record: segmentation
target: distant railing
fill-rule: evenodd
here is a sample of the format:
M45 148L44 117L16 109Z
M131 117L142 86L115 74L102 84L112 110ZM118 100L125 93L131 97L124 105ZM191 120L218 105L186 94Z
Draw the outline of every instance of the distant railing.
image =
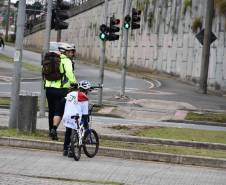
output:
M45 12L40 15L35 16L31 19L27 20L25 24L25 36L33 33L45 28L46 15L47 5L46 0L45 2L42 0L42 4L45 4L45 6L43 6L43 10L41 11ZM74 9L78 9L81 5L83 8L85 4L91 3L96 1L98 0L72 0L70 4L70 10L73 11ZM70 16L76 15L74 13L70 13ZM52 3L55 4L56 2L56 0Z

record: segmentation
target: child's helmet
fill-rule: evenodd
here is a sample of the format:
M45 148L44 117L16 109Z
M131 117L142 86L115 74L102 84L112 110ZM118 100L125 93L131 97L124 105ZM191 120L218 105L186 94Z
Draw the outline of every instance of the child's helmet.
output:
M91 87L91 83L87 80L83 80L79 82L78 86L80 89L89 90Z

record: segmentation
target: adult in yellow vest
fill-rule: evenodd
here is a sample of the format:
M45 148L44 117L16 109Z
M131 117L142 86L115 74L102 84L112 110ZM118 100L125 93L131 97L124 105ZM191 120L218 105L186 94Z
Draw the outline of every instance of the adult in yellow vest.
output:
M58 140L56 129L59 124L60 123L63 112L64 106L63 108L61 102L63 98L64 97L65 97L68 92L68 90L72 84L76 84L77 82L76 78L75 77L72 65L72 62L70 58L74 51L74 47L73 47L69 45L64 45L59 47L59 51L61 52L60 59L61 57L60 68L60 73L62 73L62 78L59 80L53 81L45 80L46 95L48 103L49 111L49 136L54 140Z

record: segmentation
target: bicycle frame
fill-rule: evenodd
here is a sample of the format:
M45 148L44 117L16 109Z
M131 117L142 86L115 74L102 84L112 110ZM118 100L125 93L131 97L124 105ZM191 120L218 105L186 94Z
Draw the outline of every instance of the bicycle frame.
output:
M84 120L82 118L80 122L79 121L79 114L77 114L73 116L71 116L71 119L74 119L74 124L77 126L76 129L72 129L71 139L71 150L73 154L74 159L77 161L80 159L81 153L81 149L83 149L84 153L87 157L92 158L97 154L99 147L99 138L97 132L93 129L90 128L90 118L92 111L93 106L89 105L88 118L85 117L87 115L84 115ZM92 87L91 90L95 89L96 88L101 88L104 86L98 86L96 87Z
M74 129L77 131L79 139L79 146L82 146L83 143L82 143L85 132L85 130L84 125L81 121L80 124L77 118L75 121L77 125L77 129Z

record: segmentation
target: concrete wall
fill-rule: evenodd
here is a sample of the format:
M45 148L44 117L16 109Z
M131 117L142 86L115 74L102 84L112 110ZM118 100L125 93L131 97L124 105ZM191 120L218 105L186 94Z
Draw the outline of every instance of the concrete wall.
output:
M133 0L133 6L142 9L141 22L141 29L130 31L129 36L128 59L128 65L137 65L145 68L158 70L179 75L181 78L196 81L199 79L200 74L202 46L196 38L191 28L194 21L197 17L201 17L202 22L204 26L206 0L193 0L191 8L189 5L184 12L185 7L184 0ZM104 4L100 5L88 10L69 19L69 29L62 31L62 41L75 43L77 50L82 57L91 60L99 60L101 42L98 37L99 33L99 25L103 23L102 16L103 18ZM214 17L213 30L218 39L211 45L211 52L209 70L209 80L208 78L209 87L213 88L226 90L226 61L225 63L226 50L225 18L218 15ZM121 53L121 36L119 41L107 42L106 56L108 61L120 63ZM114 15L122 20L124 8L124 0L111 0L109 3L109 16ZM40 45L43 41L42 36L45 32L41 31L26 37L25 44L30 45ZM52 40L56 40L56 33L52 30Z

